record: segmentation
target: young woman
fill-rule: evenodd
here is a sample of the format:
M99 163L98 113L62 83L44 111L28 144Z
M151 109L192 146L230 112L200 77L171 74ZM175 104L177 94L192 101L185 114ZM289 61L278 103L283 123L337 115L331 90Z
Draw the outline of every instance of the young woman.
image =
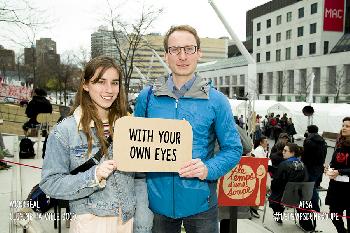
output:
M273 210L275 218L274 219L277 223L282 224L282 220L281 217L284 211L284 207L278 203L282 202L281 201L285 187L288 182L299 182L306 181L308 177L307 176L307 172L305 167L303 163L297 158L299 147L295 144L291 143L287 143L283 150L283 157L284 161L279 164L277 170L274 174L271 184L271 190L270 203L269 205Z
M117 171L117 163L112 158L112 146L108 146L107 137L113 134L113 122L120 117L127 115L127 110L123 87L121 70L110 57L98 57L93 59L86 65L75 100L72 114L59 123L50 133L47 144L46 155L44 161L40 186L44 192L52 198L69 200L70 210L76 214L71 223L70 232L79 233L102 232L106 233L119 232L132 233L133 219L135 208L134 173L130 173ZM92 157L101 148L103 156L98 164L83 172L73 175L69 173Z
M350 213L350 200L349 196L350 190L350 184L349 180L350 172L350 117L344 117L341 132L336 144L336 148L333 154L332 159L330 163L330 167L325 169L328 176L329 176L330 180L326 198L325 203L330 206L330 212L338 214L338 218L333 218L332 221L337 230L338 233L344 233L348 232L344 226L344 221L343 223L342 216L345 209L348 217ZM347 227L349 230L350 224L350 219L347 217Z

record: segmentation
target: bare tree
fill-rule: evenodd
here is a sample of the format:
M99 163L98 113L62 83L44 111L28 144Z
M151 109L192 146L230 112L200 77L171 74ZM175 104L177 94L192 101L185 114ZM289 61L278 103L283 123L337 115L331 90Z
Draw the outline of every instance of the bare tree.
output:
M24 0L18 1L12 1L0 0L0 23L5 24L12 24L17 26L21 26L30 27L36 26L37 22L32 21L32 17L34 16L35 8L33 8L29 2Z
M109 18L107 19L112 29L113 37L117 51L118 57L117 61L122 68L125 81L124 80L124 84L126 92L126 96L128 96L130 84L130 81L135 70L138 72L137 68L135 66L135 58L137 54L137 50L145 46L151 46L142 39L147 33L151 26L157 18L164 10L152 6L147 8L144 4L143 6L140 15L136 18L134 22L124 21L122 16L116 13L116 8L112 7L112 6L108 0L107 1L109 8Z
M277 85L278 101L282 101L284 90L289 77L288 78L287 71L285 70L281 71L279 71L278 74L277 81Z
M310 91L311 83L311 78L312 72L308 74L307 75L305 71L305 77L300 77L300 81L296 84L300 87L294 92L298 95L301 101L306 101L308 95Z
M49 25L48 19L51 18L45 15L44 10L41 10L37 7L31 2L26 0L8 1L4 0L0 0L0 24L1 28L0 33L0 38L7 41L11 42L22 47L30 47L34 48L36 41L36 36L39 31ZM36 76L37 69L35 59L36 61L36 57L35 50L33 50L31 55L34 62L29 66L31 66L33 81L33 86L35 89L36 83Z
M327 85L329 89L330 94L335 94L334 100L335 104L339 102L339 98L343 90L346 90L347 86L350 85L350 84L345 82L345 80L346 78L344 69L339 69L335 74L335 75L334 79L329 80L325 82L325 85Z

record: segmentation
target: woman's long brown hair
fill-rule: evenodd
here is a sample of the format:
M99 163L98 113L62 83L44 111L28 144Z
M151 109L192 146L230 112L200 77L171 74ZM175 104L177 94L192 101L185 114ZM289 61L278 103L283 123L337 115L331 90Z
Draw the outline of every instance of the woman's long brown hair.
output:
M84 84L88 84L97 71L99 71L98 76L93 81L94 84L100 79L107 69L112 68L116 69L118 73L119 77L119 93L115 101L114 101L109 109L108 117L108 121L110 130L110 134L113 135L113 124L115 120L119 118L127 115L127 109L125 93L123 83L123 77L121 69L114 61L112 58L104 56L99 56L89 61L85 67L84 71L81 77L80 85L77 93L75 97L75 102L72 108L71 115L77 107L80 106L82 110L82 115L79 123L82 127L83 131L87 138L88 146L88 155L91 156L92 146L92 132L90 127L90 123L92 120L95 124L98 139L101 145L102 151L104 155L107 153L107 141L104 135L103 124L101 120L98 115L97 110L95 106L90 97L89 93L83 89Z

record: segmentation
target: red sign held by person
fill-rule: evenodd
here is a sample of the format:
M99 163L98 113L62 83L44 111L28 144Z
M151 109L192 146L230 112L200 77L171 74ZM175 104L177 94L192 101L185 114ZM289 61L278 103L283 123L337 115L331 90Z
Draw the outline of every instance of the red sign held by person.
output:
M344 27L344 0L325 0L324 9L324 22L323 27L324 31L333 31L342 32Z
M224 176L220 178L219 185L219 189L218 198L219 206L260 206L264 205L264 201L266 193L266 189L267 167L268 159L264 158L242 157L239 164L233 169Z

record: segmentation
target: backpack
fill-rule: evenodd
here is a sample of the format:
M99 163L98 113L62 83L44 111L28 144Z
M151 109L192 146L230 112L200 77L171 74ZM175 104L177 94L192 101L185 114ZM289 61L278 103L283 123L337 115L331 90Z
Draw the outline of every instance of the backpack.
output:
M20 146L19 144L20 149L19 154L20 159L26 159L33 158L35 157L34 146L33 148L33 143L27 136L20 141Z

